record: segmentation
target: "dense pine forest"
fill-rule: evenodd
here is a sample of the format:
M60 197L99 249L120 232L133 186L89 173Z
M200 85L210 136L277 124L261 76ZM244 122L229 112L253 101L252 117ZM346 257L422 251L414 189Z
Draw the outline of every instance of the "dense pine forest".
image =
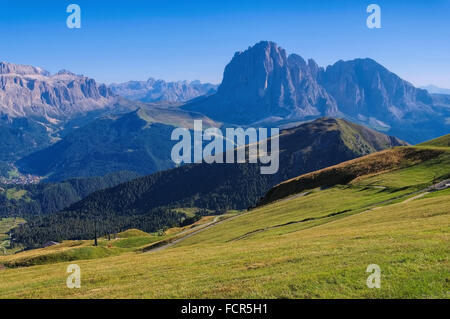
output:
M101 236L109 234L115 234L121 231L132 228L137 228L149 232L153 232L163 230L167 227L174 227L180 225L186 219L186 215L178 213L169 209L158 208L153 210L146 215L137 215L119 216L112 214L104 214L100 217L95 211L87 211L81 212L75 216L69 212L64 212L43 216L28 216L28 222L12 230L13 242L13 246L19 244L23 245L27 248L35 248L40 247L45 243L49 241L75 240L82 239L93 239L96 235Z
M57 241L71 239L93 239L96 227L98 236L119 232L132 228L137 228L147 232L155 232L167 227L184 226L194 222L208 210L209 214L222 214L228 209L244 209L254 205L272 183L273 175L260 175L258 164L206 165L193 164L130 181L115 187L94 193L60 212L52 214L25 215L27 223L13 230L14 242L22 244L29 248L38 247L49 241ZM179 207L198 207L197 212L192 216L177 212ZM217 172L223 175L223 179L216 178Z
M84 198L90 194L96 191L114 186L139 176L132 172L124 171L108 174L103 177L81 178L70 179L66 181L57 183L45 183L25 185L0 185L0 217L19 216L34 216L44 214L50 214L59 211Z

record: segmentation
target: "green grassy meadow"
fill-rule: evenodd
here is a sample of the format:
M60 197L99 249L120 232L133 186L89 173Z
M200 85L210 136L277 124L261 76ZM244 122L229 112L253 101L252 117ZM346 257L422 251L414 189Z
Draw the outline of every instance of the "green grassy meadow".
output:
M18 190L15 188L10 188L6 190L6 197L9 199L13 199L18 200L24 197L27 193L27 191L25 190Z

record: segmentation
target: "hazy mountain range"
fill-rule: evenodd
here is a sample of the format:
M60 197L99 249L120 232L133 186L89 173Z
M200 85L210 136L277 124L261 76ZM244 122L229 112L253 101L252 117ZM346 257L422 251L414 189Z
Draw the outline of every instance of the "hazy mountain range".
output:
M434 85L429 85L427 86L422 86L421 88L426 90L430 93L439 94L450 94L450 89L442 88L438 87Z
M109 85L109 89L115 94L131 100L135 100L143 102L159 102L163 101L168 102L184 102L203 95L208 95L213 93L217 90L217 85L206 83L202 83L199 81L185 81L167 82L163 80L158 80L150 78L146 81L131 81L123 83Z

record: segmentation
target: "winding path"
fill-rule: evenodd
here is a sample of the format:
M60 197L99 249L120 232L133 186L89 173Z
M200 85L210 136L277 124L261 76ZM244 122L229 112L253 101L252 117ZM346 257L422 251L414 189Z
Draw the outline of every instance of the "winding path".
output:
M210 222L202 225L199 225L193 228L185 230L177 234L177 236L179 236L187 233L188 234L184 236L166 244L150 249L145 252L154 252L163 250L172 246L187 239L188 238L205 230L217 224L219 224L223 222L225 220L218 222L219 217L221 216L216 216L213 221ZM231 219L232 218L228 218L227 220Z

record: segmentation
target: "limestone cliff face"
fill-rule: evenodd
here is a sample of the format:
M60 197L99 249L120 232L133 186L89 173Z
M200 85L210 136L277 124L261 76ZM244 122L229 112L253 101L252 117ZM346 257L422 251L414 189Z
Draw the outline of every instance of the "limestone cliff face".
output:
M287 59L285 51L274 44L269 42L261 42L245 52L237 52L231 62L226 66L222 83L218 90L217 96L227 104L230 112L237 114L247 113L247 115L265 114L269 113L274 116L286 116L294 105L295 101L294 87L290 77Z
M0 113L5 114L11 117L21 117L34 116L49 119L64 119L78 113L83 113L94 110L103 108L112 103L113 98L110 91L103 85L98 85L94 80L87 77L76 75L67 71L61 71L56 74L52 75L48 72L37 67L0 62Z
M348 115L356 117L374 117L383 121L389 122L402 120L413 113L419 114L425 112L432 112L431 107L433 103L432 98L426 90L416 88L408 82L403 80L399 77L371 59L357 59L349 61L339 61L321 73L319 82L338 102L339 110Z
M333 115L337 113L336 103L316 81L320 70L315 62L311 60L307 63L298 55L287 56L286 51L272 42L263 41L243 52L237 52L225 69L222 83L219 87L217 93L208 98L188 104L187 108L205 113L228 122L243 124L254 122L268 117L291 118L303 118L309 116L317 116L321 114Z
M286 120L301 119L322 116L341 116L359 120L366 123L381 127L407 120L420 119L424 114L431 115L435 113L432 96L425 90L416 88L371 59L357 59L349 61L339 61L325 69L320 67L311 59L307 61L295 54L287 55L285 51L272 42L263 41L243 52L237 52L225 69L223 81L215 95L189 103L183 107L190 110L199 111L217 120L241 124L247 124L271 118Z
M291 77L295 88L296 106L291 115L291 117L299 118L312 115L318 115L335 116L340 115L336 101L318 82L318 76L324 69L319 68L315 61L311 59L307 63L303 58L295 54L291 54L288 58Z

